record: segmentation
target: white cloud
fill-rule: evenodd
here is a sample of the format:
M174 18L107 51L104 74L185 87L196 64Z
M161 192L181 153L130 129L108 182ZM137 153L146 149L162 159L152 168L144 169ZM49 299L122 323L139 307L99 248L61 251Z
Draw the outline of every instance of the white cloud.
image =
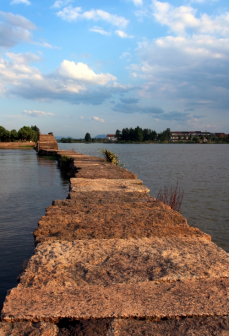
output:
M52 113L40 111L35 110L31 111L24 110L23 113L24 115L28 115L34 117L50 116L54 116L54 114Z
M120 37L123 38L133 38L134 36L126 34L125 32L118 30L114 32Z
M55 1L55 3L50 7L53 8L60 8L65 6L69 3L74 1L72 0L59 0Z
M80 62L76 64L72 61L64 60L61 64L58 70L59 74L60 74L64 77L71 79L79 80L83 82L87 82L88 84L103 85L104 85L111 81L115 81L117 77L115 77L108 73L109 74L100 74L98 75L85 64Z
M129 89L120 87L115 81L116 77L108 73L106 74L101 73L97 74L86 64L82 63L74 63L65 59L56 70L48 74L44 74L37 68L29 64L41 60L36 54L19 54L7 53L8 59L0 58L0 93L2 96L9 95L14 95L29 99L35 99L43 101L58 100L63 100L71 103L78 104L82 103L96 105L101 104L105 99L110 99L113 93L118 93L127 91Z
M191 0L192 3L199 3L212 2L210 1L215 2L220 1L218 0Z
M99 117L92 117L88 119L91 120L92 120L103 123L104 121L105 123L104 119L100 119Z
M121 59L125 59L126 58L131 59L132 58L132 54L129 52L123 52L119 58Z
M23 80L39 80L42 78L38 69L30 66L29 64L35 61L40 61L40 58L36 55L32 53L20 54L7 53L6 55L11 60L6 60L0 57L0 94L4 94L8 92L9 88L13 86L17 86L21 84Z
M143 0L131 0L134 4L136 6L142 6L143 4Z
M80 116L80 119L84 119L84 117L82 116Z
M103 29L97 26L94 26L94 27L90 29L90 31L102 34L102 35L106 35L107 36L111 35L111 33L107 32Z
M32 30L36 29L36 25L31 22L31 21L20 15L16 15L12 13L8 13L0 11L0 15L4 17L6 22L7 23L11 25L19 28L23 28L28 30Z
M219 16L210 16L206 14L202 14L199 19L196 15L198 11L190 6L185 6L175 7L167 2L162 2L155 0L153 0L152 7L153 11L153 15L158 22L169 27L170 30L178 34L185 34L188 29L196 33L205 34L217 34L223 36L229 35L229 11Z
M229 102L229 78L228 74L229 62L229 38L223 38L217 39L216 37L204 35L195 35L186 37L179 37L169 36L157 39L150 43L145 41L139 44L138 54L141 60L140 64L134 64L130 67L132 74L145 80L140 91L141 96L167 101L172 100L177 102L181 101L194 104L217 104L225 107Z
M128 20L123 17L108 13L108 12L101 10L95 10L93 9L89 11L83 12L82 11L81 7L75 7L75 8L70 5L70 6L64 8L61 11L57 12L57 16L61 17L62 19L70 22L71 21L84 20L103 21L107 22L115 26L122 28L126 27L128 24Z
M20 15L16 15L11 13L7 13L0 11L0 16L2 16L5 20L5 22L0 22L0 46L6 48L12 47L19 43L24 42L32 42L32 35L30 31L36 29L36 26L30 21L24 17Z
M11 5L16 4L22 4L29 5L32 3L30 1L26 0L13 0L11 3Z

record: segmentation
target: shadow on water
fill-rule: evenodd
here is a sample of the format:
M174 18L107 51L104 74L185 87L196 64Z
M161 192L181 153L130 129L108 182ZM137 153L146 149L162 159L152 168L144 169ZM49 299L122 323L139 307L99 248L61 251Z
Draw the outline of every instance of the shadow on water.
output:
M34 150L18 149L11 150L0 150L0 227L0 308L7 290L17 285L16 279L20 272L22 263L25 259L30 257L33 253L34 247L33 231L37 226L37 222L45 213L45 208L50 205L54 199L63 199L67 197L69 183L69 179L62 176L55 161L45 159L37 156Z

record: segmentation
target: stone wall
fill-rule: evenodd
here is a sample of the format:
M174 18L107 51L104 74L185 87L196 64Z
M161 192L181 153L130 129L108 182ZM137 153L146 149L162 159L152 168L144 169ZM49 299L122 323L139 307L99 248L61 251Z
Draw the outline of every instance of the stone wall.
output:
M36 151L39 152L41 150L51 149L58 150L58 145L56 140L52 132L51 132L46 135L39 133L39 135L36 147Z

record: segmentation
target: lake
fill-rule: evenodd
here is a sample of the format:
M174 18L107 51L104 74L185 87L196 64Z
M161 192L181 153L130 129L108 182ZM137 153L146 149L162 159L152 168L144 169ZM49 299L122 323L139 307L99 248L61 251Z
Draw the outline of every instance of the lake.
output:
M73 148L78 152L89 155L101 156L97 148L106 148L116 153L127 168L136 174L150 190L150 194L156 197L160 189L166 186L175 186L178 181L180 187L184 189L184 198L180 212L187 218L190 225L195 226L212 236L212 240L229 253L229 197L228 193L229 179L229 145L171 144L151 144L146 145L130 144L59 144L59 148L69 150ZM17 285L16 279L20 271L23 260L31 256L34 248L33 231L36 227L38 221L45 213L45 208L50 205L54 199L65 199L68 192L68 179L63 178L54 161L38 157L34 150L0 150L0 256L0 306L3 301L7 290Z

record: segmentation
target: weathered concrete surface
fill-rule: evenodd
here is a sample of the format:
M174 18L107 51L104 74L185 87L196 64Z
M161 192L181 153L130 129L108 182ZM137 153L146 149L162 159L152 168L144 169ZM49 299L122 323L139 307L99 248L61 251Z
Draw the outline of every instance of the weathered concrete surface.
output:
M176 281L171 283L165 282L143 282L131 284L115 284L111 286L105 287L99 285L69 286L50 288L49 286L45 286L39 289L27 288L13 288L5 300L2 312L2 319L9 322L20 321L48 321L56 323L64 318L69 318L73 320L82 319L115 318L145 318L149 317L159 319L168 318L197 316L201 317L210 316L221 316L228 315L229 309L229 299L228 295L229 287L229 279L211 279L207 279Z
M98 165L86 165L79 164L74 162L74 166L76 167L76 171L75 174L76 178L99 179L99 178L106 179L137 179L137 176L126 169L118 167L111 163L105 163Z
M148 193L146 194L139 193L133 192L126 193L124 192L119 193L96 191L92 191L94 192L74 192L74 197L70 199L62 200L56 200L51 203L55 206L73 206L80 203L89 205L90 204L101 204L116 203L137 202L145 202L148 200L156 200L152 197L150 197Z
M48 286L52 288L75 286L92 285L111 286L117 283L132 283L155 281L174 281L190 279L229 277L229 257L227 253L211 242L204 239L192 238L174 237L161 239L157 238L127 239L94 240L75 241L71 242L61 241L47 242L39 244L35 250L35 254L31 257L26 270L20 278L19 288L24 288L28 287L39 288L43 286Z
M38 153L41 149L43 150L47 149L51 149L58 150L58 145L56 140L52 132L51 132L47 134L41 134L41 132L39 132L38 140L36 145L36 149Z
M24 322L10 323L0 322L0 336L53 336L57 336L59 331L59 328L55 325L51 323L43 322L34 323L30 322Z
M43 216L38 223L38 228L34 232L36 243L47 240L64 240L93 239L132 238L158 236L167 236L179 234L196 235L204 237L206 235L197 230L189 228L187 221L183 216L162 203L155 202L143 203L138 202L134 203L126 203L120 204L116 203L110 204L101 204L85 205L79 204L72 213L56 216ZM180 228L180 230L170 230L170 228ZM208 234L205 238L209 239Z
M88 200L89 203L116 203L129 202L130 199L138 199L144 197L149 197L148 191L147 193L139 191L131 192L127 192L126 193L124 189L123 190L115 191L109 190L111 191L101 191L97 190L91 191L79 191L69 192L68 197L66 198L73 200L81 201L82 203L85 199L85 203Z
M108 332L106 336L130 336L128 335L137 336L179 336L183 335L190 336L229 336L229 317L227 316L223 317L215 316L213 317L205 317L197 318L197 317L181 319L175 319L157 322L147 321L140 321L132 319L116 319L112 322Z
M75 192L73 191L80 192L103 191L108 191L117 192L121 191L128 192L137 192L148 193L149 189L143 185L143 183L141 180L137 179L131 180L133 179L111 179L101 178L97 179L75 178L71 178L70 181L70 191Z
M108 330L110 329L110 325L112 321L112 319L94 319L90 320L82 320L70 322L66 322L60 323L58 336L107 336Z

